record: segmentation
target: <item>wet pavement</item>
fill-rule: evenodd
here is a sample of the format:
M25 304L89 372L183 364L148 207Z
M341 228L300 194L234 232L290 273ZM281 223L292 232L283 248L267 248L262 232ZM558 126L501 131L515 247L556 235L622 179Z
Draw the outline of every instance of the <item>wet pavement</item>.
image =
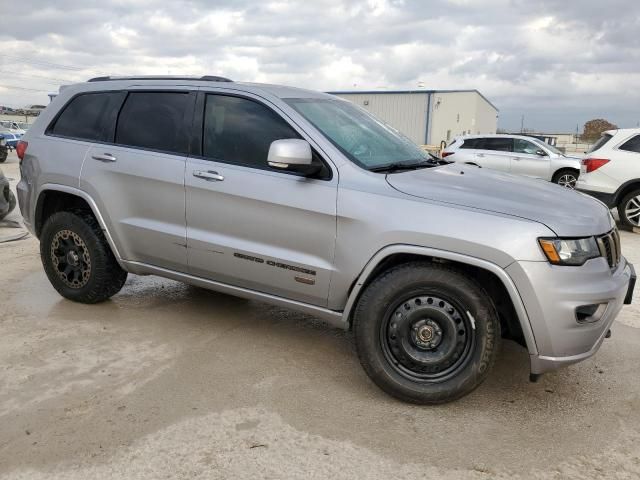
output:
M544 376L537 385L528 382L528 354L513 342L503 342L502 352L488 380L477 391L455 403L431 408L404 404L388 397L368 380L357 360L351 334L330 328L318 320L291 311L207 291L168 280L130 275L123 291L102 305L78 305L61 298L48 283L39 261L37 240L29 238L0 245L0 478L226 478L428 478L475 479L498 478L640 478L640 304L625 307L613 329L613 335L593 359ZM633 262L640 264L640 235L622 232L623 252ZM18 178L17 164L15 158L0 166L8 177ZM9 220L20 220L17 211Z

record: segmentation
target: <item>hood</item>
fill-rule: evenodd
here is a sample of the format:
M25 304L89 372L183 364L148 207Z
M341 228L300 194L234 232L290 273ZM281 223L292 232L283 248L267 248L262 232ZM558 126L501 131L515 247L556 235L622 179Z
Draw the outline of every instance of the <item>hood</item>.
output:
M451 164L446 166L411 171L386 175L387 181L394 189L409 195L439 202L523 218L544 224L559 236L587 236L605 233L614 226L609 210L600 202L579 192L567 189L543 180L514 175L468 165Z

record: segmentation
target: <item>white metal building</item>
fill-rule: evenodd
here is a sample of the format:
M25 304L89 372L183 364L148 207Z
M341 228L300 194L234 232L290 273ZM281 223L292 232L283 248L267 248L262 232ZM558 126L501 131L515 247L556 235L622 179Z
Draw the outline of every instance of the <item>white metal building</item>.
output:
M386 91L343 91L327 92L352 102L366 109L376 116L403 133L416 143L438 145L443 141L448 142L458 135L471 134L496 133L498 110L492 103L477 90L420 90Z

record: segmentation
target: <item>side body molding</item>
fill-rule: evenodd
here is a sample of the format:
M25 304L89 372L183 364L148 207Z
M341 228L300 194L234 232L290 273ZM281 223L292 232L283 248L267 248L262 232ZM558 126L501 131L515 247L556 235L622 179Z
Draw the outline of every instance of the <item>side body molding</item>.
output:
M529 318L517 288L510 276L500 266L482 259L453 252L412 245L395 244L386 247L378 251L367 264L358 278L349 296L343 312L343 323L349 324L351 314L362 289L377 265L386 258L394 254L412 254L427 257L431 257L449 260L478 267L491 272L498 277L506 289L512 301L521 326L525 341L530 355L537 355L538 351Z

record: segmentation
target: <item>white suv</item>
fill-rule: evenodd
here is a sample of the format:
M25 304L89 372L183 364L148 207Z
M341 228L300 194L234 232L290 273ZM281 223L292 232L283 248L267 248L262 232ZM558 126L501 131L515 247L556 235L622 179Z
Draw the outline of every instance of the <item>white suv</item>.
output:
M574 188L580 171L580 158L567 156L551 145L532 137L521 135L496 134L496 135L463 136L455 139L442 153L442 157L455 162L475 165L521 175L544 179L568 188Z
M640 128L605 131L583 160L580 177L577 183L577 189L602 201L610 208L617 207L621 221L625 224L636 227L640 225Z

